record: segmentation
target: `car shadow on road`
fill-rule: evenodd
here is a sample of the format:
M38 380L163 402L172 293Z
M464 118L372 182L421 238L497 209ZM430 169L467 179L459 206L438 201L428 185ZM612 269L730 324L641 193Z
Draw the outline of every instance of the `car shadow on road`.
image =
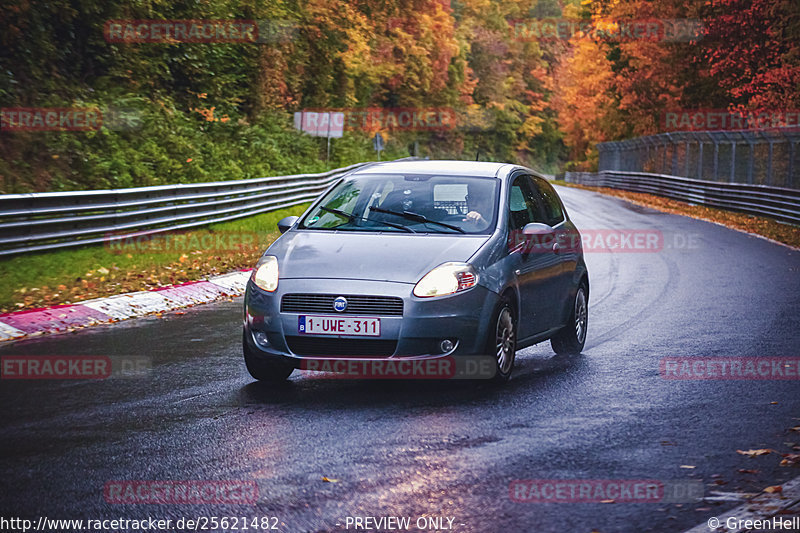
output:
M413 380L391 379L350 379L336 374L314 375L296 373L288 381L276 383L252 382L242 387L239 392L239 406L245 407L294 404L306 407L342 408L355 407L381 407L392 406L401 407L458 405L464 402L486 401L511 395L523 395L533 393L544 384L580 370L585 364L585 355L565 355L548 357L532 356L522 356L518 355L511 381L504 384L498 384L484 380Z

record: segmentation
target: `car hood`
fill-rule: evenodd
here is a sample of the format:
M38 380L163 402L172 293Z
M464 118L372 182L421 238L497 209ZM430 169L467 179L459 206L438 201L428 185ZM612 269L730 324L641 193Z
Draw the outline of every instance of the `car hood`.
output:
M267 253L278 257L280 277L285 279L299 278L354 279L415 283L430 270L442 263L450 261L466 261L488 240L489 236L431 234L419 235L383 233L312 231L293 230L284 234L268 249Z

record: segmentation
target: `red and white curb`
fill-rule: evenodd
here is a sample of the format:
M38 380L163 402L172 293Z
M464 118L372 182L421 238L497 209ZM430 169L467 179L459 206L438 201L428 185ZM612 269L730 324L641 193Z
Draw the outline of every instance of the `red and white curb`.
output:
M108 323L210 302L223 298L238 296L244 293L247 281L251 273L251 268L184 284L90 300L74 304L59 305L47 308L21 311L0 315L0 342L36 335L69 331L98 324Z

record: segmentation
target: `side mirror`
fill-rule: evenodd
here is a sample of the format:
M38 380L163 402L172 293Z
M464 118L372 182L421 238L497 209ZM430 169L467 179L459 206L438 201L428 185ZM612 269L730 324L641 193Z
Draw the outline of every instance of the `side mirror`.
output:
M519 249L523 257L527 257L530 253L539 253L553 250L556 233L554 228L544 223L528 223L522 229L523 241Z
M541 237L551 236L555 234L554 228L546 224L542 223L529 223L524 226L522 232L525 235L533 235Z
M280 233L284 233L292 227L297 221L300 218L296 216L289 216L280 220L277 225Z

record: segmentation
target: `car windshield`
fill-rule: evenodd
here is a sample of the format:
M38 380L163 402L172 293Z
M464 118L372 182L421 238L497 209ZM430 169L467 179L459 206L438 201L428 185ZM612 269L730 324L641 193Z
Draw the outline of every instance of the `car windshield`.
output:
M488 234L492 232L496 222L499 180L495 178L429 175L398 175L364 174L346 178L330 191L315 208L310 211L301 222L299 227L303 229L361 231L383 231L417 233Z

